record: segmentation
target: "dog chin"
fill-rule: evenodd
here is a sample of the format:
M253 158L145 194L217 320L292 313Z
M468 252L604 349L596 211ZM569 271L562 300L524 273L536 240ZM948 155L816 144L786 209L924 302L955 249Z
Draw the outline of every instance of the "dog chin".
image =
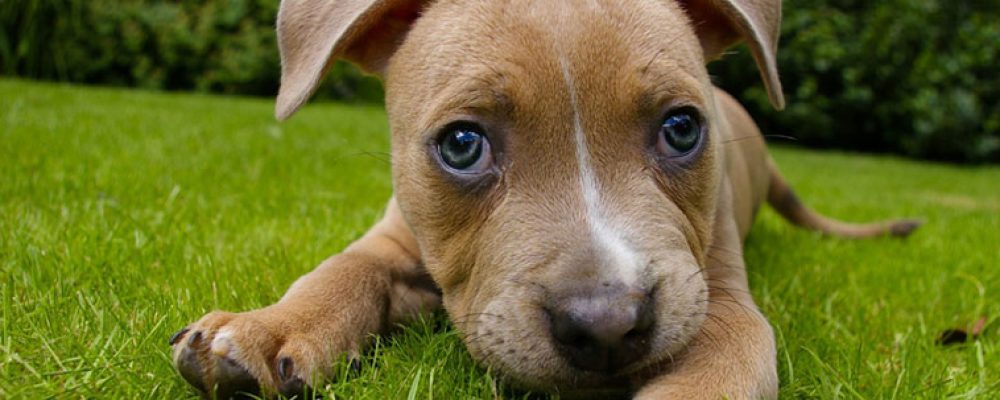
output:
M704 321L705 303L705 292L697 280L692 280L689 285L682 286L677 283L691 274L687 271L670 275L667 281L671 287L684 287L684 291L673 291L671 296L659 295L654 300L662 311L658 314L656 327L646 354L630 363L607 371L594 371L582 369L574 365L558 350L558 346L549 335L547 314L538 304L537 294L522 287L511 288L494 297L479 311L471 313L475 318L461 320L455 325L463 334L465 344L476 361L493 371L505 382L518 389L552 393L571 398L616 398L632 389L651 371L660 371L670 367L671 359L684 351Z
M569 388L558 390L550 390L549 393L556 394L561 398L570 399L624 399L631 398L634 390L628 385L623 385L620 387L596 386L592 388Z
M558 394L561 398L578 399L607 399L628 398L635 388L635 384L651 369L650 365L654 365L657 370L664 368L665 363L669 364L670 356L664 356L665 360L653 359L643 360L617 371L592 371L582 370L572 366L560 356L553 353L546 357L552 362L549 366L523 365L502 358L474 356L480 364L494 371L505 384L516 394L522 394L514 397L523 397L524 391ZM686 346L678 345L682 352ZM488 352L492 350L480 350Z
M516 376L506 375L501 378L504 383L510 386L515 393L520 391L543 392L558 395L563 398L582 399L598 398L602 399L626 397L632 391L632 380L625 376L620 376L606 373L576 370L574 371L566 371L566 375L543 382L532 379L523 380Z
M601 372L580 370L572 367L566 367L555 374L549 376L546 381L540 381L535 377L523 377L507 374L501 376L501 380L510 387L513 393L521 395L511 397L524 397L523 391L542 392L558 395L562 398L571 399L622 399L631 398L639 384L650 377L670 368L675 353L683 353L687 347L687 343L678 343L674 352L659 358L651 358L644 360L618 371ZM510 366L501 370L511 370Z

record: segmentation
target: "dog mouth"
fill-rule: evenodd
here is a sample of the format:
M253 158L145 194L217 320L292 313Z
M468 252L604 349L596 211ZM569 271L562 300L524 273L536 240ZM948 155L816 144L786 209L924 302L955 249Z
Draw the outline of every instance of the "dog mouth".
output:
M496 350L485 350L489 355L482 357L475 357L477 362L491 370L505 389L517 394L518 399L527 393L543 393L556 394L564 398L605 399L630 398L639 384L654 374L671 368L674 355L666 355L663 360L647 358L648 353L632 360L608 351L604 356L602 369L576 367L558 344L549 343L555 361L550 365L539 365L521 364L515 359L498 357ZM540 350L536 352L543 353L547 350Z
M533 312L513 314L488 312L481 314L476 325L462 338L477 362L493 371L503 383L516 390L544 391L572 398L616 398L627 395L639 374L646 369L653 350L653 341L651 337L640 332L627 333L626 344L609 345L555 322L551 312L534 304ZM645 328L652 332L657 328L653 324ZM547 332L543 334L526 334L530 331ZM535 327L532 329L518 328L518 326Z
M486 303L474 308L475 316L456 323L471 354L480 364L492 370L505 383L512 387L559 394L580 393L587 397L596 392L616 393L630 390L649 373L672 367L674 358L681 354L701 325L702 288L684 281L689 274L685 272L647 279L644 286L626 285L600 280L566 290L567 283L543 285L537 280L530 284L515 284L491 296Z

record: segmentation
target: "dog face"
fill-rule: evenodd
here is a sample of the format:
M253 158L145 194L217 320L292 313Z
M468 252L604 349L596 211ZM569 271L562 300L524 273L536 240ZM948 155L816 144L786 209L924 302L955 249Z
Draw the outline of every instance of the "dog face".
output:
M716 141L711 132L712 90L703 65L701 49L677 6L658 4L633 5L551 2L498 3L456 2L434 6L419 20L389 66L387 77L387 108L392 126L394 163L396 190L400 205L420 243L425 264L443 291L445 305L474 356L521 383L535 387L604 386L612 377L670 358L698 329L706 308L706 285L699 273L712 224L719 169ZM695 144L689 149L674 149L666 140L663 125L668 118L689 118ZM472 167L455 166L456 151L459 157L475 157Z
M730 10L694 2L684 4L652 0L555 2L532 1L484 2L459 0L435 2L426 8L411 2L379 2L344 11L360 22L340 29L342 39L318 50L344 54L384 77L391 130L394 186L401 210L418 240L426 268L442 290L445 305L473 356L523 386L565 392L626 384L631 376L669 361L697 333L707 310L707 284L702 273L711 239L723 163L712 87L703 64L742 34ZM279 98L279 116L297 108L315 84L284 80L299 61L290 61L300 39L283 32L283 94L287 102ZM728 27L694 30L691 20ZM284 22L295 18L283 3Z

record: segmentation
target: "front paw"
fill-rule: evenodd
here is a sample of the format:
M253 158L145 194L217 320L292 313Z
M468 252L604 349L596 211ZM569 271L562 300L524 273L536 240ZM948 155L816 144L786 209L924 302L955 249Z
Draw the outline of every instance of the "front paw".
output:
M702 332L688 347L687 351L680 355L673 367L661 375L650 379L636 394L635 399L736 400L777 399L779 384L776 361L777 357L772 328L762 316L755 312L738 312L721 318L709 319L702 328ZM717 315L725 315L717 311Z
M238 314L222 312L209 313L200 320L179 331L170 338L175 366L184 379L206 396L223 399L253 394L268 396L279 394L290 396L304 393L312 383L320 383L332 374L332 368L342 354L356 354L357 344L330 327L317 327L315 322L304 321L294 313L271 308Z
M777 381L769 379L764 381L726 382L719 380L706 379L705 381L695 382L684 382L679 380L674 382L664 381L652 387L643 388L635 395L635 400L683 399L688 400L744 400L777 399Z

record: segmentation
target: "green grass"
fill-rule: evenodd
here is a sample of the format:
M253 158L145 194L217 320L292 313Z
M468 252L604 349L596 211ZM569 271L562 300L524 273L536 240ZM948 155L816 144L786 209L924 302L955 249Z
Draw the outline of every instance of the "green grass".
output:
M3 301L0 346L0 398L173 398L194 396L170 366L167 336L212 309L247 310L274 302L293 280L364 232L379 214L391 191L386 120L379 108L324 104L310 105L287 124L272 120L272 101L72 87L0 79L0 283ZM1000 398L1000 321L1000 169L932 165L898 159L775 148L774 155L803 199L827 214L854 220L917 215L929 223L908 240L855 241L829 238L790 227L768 209L760 215L748 243L746 256L757 301L777 329L782 398ZM381 342L359 374L325 388L341 398L490 398L496 390L487 371L477 368L440 315ZM983 314L991 321L982 340L949 348L935 345L935 338L942 329L965 325Z

